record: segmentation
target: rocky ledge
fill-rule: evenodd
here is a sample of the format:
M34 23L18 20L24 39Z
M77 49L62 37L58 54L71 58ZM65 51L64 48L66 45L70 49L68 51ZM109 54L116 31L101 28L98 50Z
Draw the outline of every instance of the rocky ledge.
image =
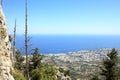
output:
M13 76L10 74L11 70L13 69L12 66L12 61L11 58L12 60L11 49L11 45L9 39L9 35L7 34L6 23L4 15L2 9L1 4L0 6L0 80L14 80Z

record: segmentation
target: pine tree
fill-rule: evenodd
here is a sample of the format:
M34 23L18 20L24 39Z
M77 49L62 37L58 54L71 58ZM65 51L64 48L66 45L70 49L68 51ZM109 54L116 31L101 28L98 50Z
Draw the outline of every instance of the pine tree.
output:
M101 68L102 71L101 76L102 74L105 78L105 80L118 80L119 69L118 66L118 55L116 50L114 49L116 48L112 49L112 50L108 55L107 53L108 58L104 60L103 59L103 64L104 68Z
M17 50L15 56L15 61L16 59L15 64L15 68L19 69L17 70L22 70L23 68L23 62L25 59L22 55L21 57L21 53L20 50Z
M40 54L38 48L32 49L35 51L33 52L30 60L29 73L30 71L31 80L56 80L57 69L54 67L41 62L43 58L43 55Z
M39 66L41 65L41 61L43 58L43 57L39 52L38 48L34 48L36 49L32 49L35 51L32 53L31 52L32 56L30 60L30 65L29 63L30 66L29 67L30 69L29 70L30 72L35 69Z

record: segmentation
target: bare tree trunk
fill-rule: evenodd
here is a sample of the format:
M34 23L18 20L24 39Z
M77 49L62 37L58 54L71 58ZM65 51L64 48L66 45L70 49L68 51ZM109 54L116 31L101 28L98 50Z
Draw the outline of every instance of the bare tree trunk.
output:
M3 0L1 0L1 5L2 7Z
M15 54L16 50L15 52L16 46L16 19L15 21L15 25L14 30L14 34L13 47L13 60L15 60Z
M15 21L14 32L13 45L13 53L11 57L11 58L13 62L13 65L14 67L15 59L16 47L16 19Z
M28 31L27 18L27 0L26 0L25 7L26 10L25 15L25 45L26 57L26 79L29 80L29 66L28 53Z

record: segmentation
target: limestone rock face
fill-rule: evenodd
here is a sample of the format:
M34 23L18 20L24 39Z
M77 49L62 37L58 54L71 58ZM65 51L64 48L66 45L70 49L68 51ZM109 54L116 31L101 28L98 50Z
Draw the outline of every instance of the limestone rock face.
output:
M0 5L0 80L14 80L13 76L10 74L10 73L13 68L12 67L11 52L12 52L11 49L11 45L9 39L9 37L7 33L6 24L5 18L2 10L2 8Z

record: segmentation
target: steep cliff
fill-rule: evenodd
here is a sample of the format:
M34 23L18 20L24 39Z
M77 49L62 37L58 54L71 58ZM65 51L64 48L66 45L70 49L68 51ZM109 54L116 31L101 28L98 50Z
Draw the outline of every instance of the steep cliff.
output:
M11 52L12 52L11 49L11 45L9 39L9 37L7 33L7 30L5 18L2 10L2 8L0 5L0 80L14 80L11 74L10 73L13 68L12 67Z

